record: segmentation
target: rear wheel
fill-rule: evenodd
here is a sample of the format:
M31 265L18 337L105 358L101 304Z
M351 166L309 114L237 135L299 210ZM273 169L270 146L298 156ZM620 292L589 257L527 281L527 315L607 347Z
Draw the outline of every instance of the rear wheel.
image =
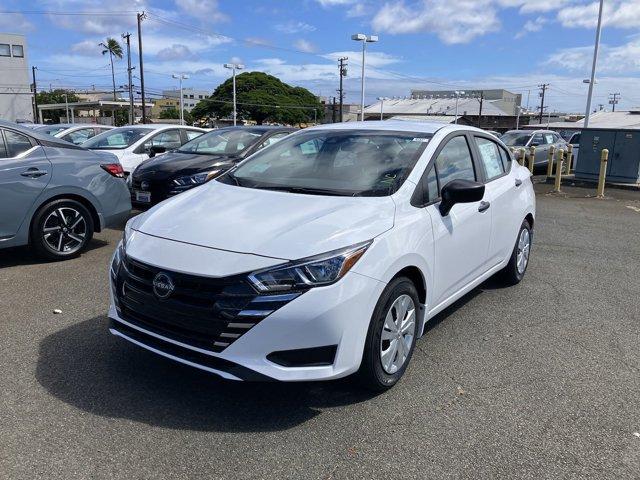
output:
M374 311L368 332L361 366L358 375L360 381L366 388L376 391L384 391L396 384L405 372L414 351L417 333L417 322L419 302L417 291L412 281L405 277L399 277L392 281L383 292Z
M529 258L532 242L532 235L530 223L525 219L521 225L515 245L509 262L506 266L500 273L504 282L509 285L514 285L520 282L524 276L529 262Z
M84 250L93 236L94 226L92 216L86 207L77 201L68 199L59 199L51 202L42 207L35 215L31 230L31 243L38 256L50 260L62 260L77 256Z

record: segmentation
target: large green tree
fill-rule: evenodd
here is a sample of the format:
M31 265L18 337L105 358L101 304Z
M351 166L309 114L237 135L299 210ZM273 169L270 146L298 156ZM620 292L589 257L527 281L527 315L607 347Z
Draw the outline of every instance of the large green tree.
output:
M121 59L123 56L123 52L122 48L118 42L114 38L108 37L105 42L99 43L99 46L103 48L102 53L104 55L108 53L109 54L112 73L113 91L113 100L116 101L116 91L115 82L114 65L113 61L114 57Z
M65 102L71 103L80 101L79 97L72 91L64 89L56 89L51 91L42 91L37 94L37 101L38 105L51 104L65 104ZM47 110L43 111L43 116L46 116L47 119L51 119L53 123L59 123L61 115L66 115L65 108L57 110Z
M246 72L236 76L237 108L238 120L252 120L259 124L270 122L293 125L313 122L316 117L321 119L322 106L315 95L303 87L293 87L281 81L275 77L262 72ZM232 79L228 79L217 87L210 97L199 102L192 110L192 116L197 119L214 117L221 118L231 118L233 109L233 88Z
M170 108L161 111L159 115L159 119L179 119L179 110L175 108ZM183 110L183 118L186 125L191 125L193 122L193 118L190 112L186 110Z

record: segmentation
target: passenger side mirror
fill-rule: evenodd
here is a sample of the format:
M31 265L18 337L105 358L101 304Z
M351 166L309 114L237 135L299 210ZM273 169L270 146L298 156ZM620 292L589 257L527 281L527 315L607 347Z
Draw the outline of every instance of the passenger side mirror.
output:
M447 216L454 205L458 203L471 203L481 201L484 195L485 186L478 182L461 179L457 179L449 182L442 188L441 195L442 200L439 207L440 212L442 216Z
M158 154L165 153L166 151L166 147L162 146L155 145L154 147L153 145L148 148L148 154L150 158L154 157Z

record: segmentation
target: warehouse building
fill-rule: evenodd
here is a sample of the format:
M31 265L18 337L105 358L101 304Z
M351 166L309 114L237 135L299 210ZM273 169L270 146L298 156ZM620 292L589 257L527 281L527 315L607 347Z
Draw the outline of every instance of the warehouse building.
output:
M31 89L30 74L27 58L26 38L22 35L16 34L0 33L0 119L11 121L33 121L33 94Z

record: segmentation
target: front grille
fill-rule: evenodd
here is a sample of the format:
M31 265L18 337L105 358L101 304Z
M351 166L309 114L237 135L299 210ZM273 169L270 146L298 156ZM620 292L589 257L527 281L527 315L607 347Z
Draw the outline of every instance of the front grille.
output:
M191 275L160 269L126 257L120 266L115 284L116 303L120 316L126 321L141 328L186 344L214 352L221 352L267 316L298 296L301 292L283 295L259 295L247 281L245 275L241 275L219 278L213 278ZM174 284L174 291L165 299L158 298L153 290L153 280L158 273L164 273L170 276Z

